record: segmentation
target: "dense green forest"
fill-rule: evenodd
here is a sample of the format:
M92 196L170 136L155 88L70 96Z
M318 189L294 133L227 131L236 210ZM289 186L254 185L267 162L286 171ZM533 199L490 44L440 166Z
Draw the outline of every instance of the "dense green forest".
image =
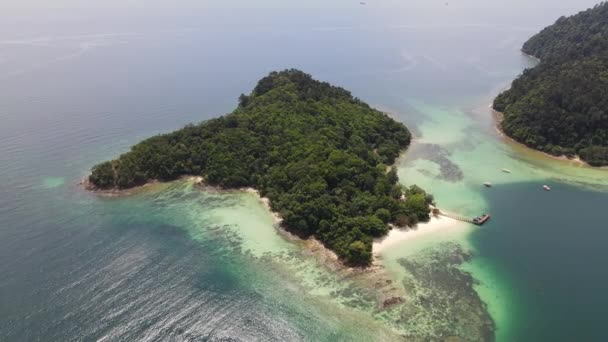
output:
M315 80L309 75L297 70L287 70L282 72L274 72L260 81L250 95L240 95L238 107L233 113L195 125L189 125L175 132L150 138L139 143L117 159L99 164L92 169L90 182L98 188L127 188L142 184L151 179L171 180L183 175L202 175L208 183L226 188L253 187L270 199L272 209L280 213L287 228L304 237L314 235L349 264L368 265L372 256L372 238L386 235L390 223L400 226L410 226L429 219L429 205L434 199L418 187L403 188L399 183L395 169L388 167L409 144L411 137L406 127L354 97L346 90Z
M530 147L555 155L579 155L582 159L595 166L608 165L608 3L604 2L590 9L573 16L559 18L556 23L546 28L526 42L523 47L523 52L542 59L536 67L527 70L513 82L511 89L499 95L494 102L494 109L504 113L502 128L506 134Z

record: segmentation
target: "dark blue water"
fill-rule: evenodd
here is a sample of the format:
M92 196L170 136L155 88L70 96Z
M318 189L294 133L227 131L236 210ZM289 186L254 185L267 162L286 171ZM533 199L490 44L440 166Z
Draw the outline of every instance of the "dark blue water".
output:
M524 302L525 308L517 319L521 324L515 340L530 341L602 341L604 334L603 328L606 318L608 299L604 292L608 274L602 265L606 257L606 243L608 239L605 222L606 214L604 208L608 202L608 196L605 192L585 191L570 185L562 184L554 186L551 192L539 191L543 183L520 183L515 185L497 186L487 193L494 219L490 225L473 236L474 242L482 255L496 261L498 268L503 272L515 275L515 297Z
M177 203L186 204L196 200L201 207L233 206L229 199L211 201L203 198L181 198L179 188L121 200L100 200L90 195L57 190L57 194L29 200L29 218L14 224L20 230L2 240L2 321L0 325L3 341L150 340L154 341L219 340L230 338L237 340L330 340L334 338L352 339L350 332L325 322L314 306L307 306L287 297L295 293L284 293L274 273L258 261L250 260L238 252L238 241L232 240L211 222L205 224L208 236L193 241L186 228L194 223L184 218L184 212L171 207ZM10 215L3 215L8 222L18 222ZM313 326L316 331L306 331ZM219 232L215 238L211 232Z

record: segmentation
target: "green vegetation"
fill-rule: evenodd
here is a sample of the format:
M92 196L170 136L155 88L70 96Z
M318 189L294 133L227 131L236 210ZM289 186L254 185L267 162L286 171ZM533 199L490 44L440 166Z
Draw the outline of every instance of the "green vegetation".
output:
M595 166L608 165L608 3L604 2L590 9L568 18L562 17L554 24L546 28L526 42L522 48L525 53L543 59L536 67L527 70L513 82L511 89L499 95L494 102L494 109L504 113L502 128L506 134L530 147L555 155L579 155L582 159Z
M429 219L429 204L434 198L415 186L405 189L400 186L395 169L387 170L401 151L409 145L411 137L406 127L352 96L348 91L312 79L309 75L295 69L281 72L274 72L260 81L249 96L241 95L238 107L233 113L195 125L190 125L172 133L153 137L138 144L115 160L102 163L93 168L89 182L100 188L126 188L142 184L151 179L171 180L184 175L202 175L208 183L226 188L253 187L270 200L272 209L280 213L287 228L304 237L314 235L349 264L366 265L371 261L372 238L385 235L388 231L388 223L405 226Z

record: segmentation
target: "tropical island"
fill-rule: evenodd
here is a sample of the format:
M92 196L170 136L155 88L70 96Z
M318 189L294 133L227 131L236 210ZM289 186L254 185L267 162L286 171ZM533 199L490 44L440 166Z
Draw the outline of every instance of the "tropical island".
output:
M503 114L500 128L510 137L532 148L557 156L565 155L571 157L578 156L592 166L601 166L608 165L608 3L604 2L599 5L570 17L560 17L555 24L546 28L525 43L522 52L541 60L537 66L526 70L513 83L510 89L499 95L495 100L493 106L495 110Z
M432 197L416 186L406 188L399 184L396 169L389 167L411 142L411 134L405 126L353 96L348 91L314 79L304 72L294 69L271 73L259 81L250 95L240 95L238 106L232 113L169 133L144 140L116 159L93 166L88 182L97 189L125 189L142 185L152 180L169 181L188 175L202 176L206 183L226 189L252 187L269 200L271 209L281 216L284 227L302 237L315 237L349 265L368 265L372 259L372 239L387 234L391 225L403 227L429 220Z

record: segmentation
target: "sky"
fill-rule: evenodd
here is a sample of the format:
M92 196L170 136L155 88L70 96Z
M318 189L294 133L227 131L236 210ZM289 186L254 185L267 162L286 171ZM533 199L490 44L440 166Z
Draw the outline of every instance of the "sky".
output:
M275 27L339 26L349 24L387 26L385 25L420 26L467 25L471 18L486 17L488 25L508 25L516 16L519 23L529 23L523 30L536 30L551 24L560 16L571 14L596 4L597 0L560 1L550 0L365 0L365 5L360 4L361 0L140 0L111 0L95 1L73 0L0 0L0 40L21 39L45 35L86 34L177 29L191 28L204 29L211 27L217 30L230 29L230 25L262 26L271 21ZM547 18L539 22L539 10Z
M0 7L3 11L40 11L56 9L144 9L152 10L159 9L190 8L293 8L317 8L362 6L359 0L232 0L176 0L172 1L162 0L109 0L99 1L69 0L1 0ZM440 6L446 6L458 9L469 10L484 8L491 8L498 9L510 7L527 8L534 10L541 10L545 6L568 9L572 6L559 1L532 0L365 0L365 6L383 8L436 8ZM579 8L585 5L589 6L600 1L580 0Z

